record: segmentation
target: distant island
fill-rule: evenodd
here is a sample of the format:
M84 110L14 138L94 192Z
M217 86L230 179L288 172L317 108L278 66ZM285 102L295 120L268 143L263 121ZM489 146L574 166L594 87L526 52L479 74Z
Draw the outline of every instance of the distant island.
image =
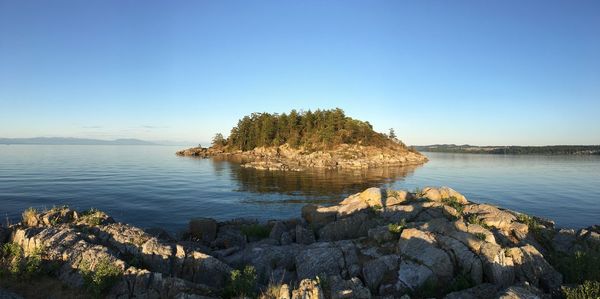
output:
M435 144L437 145L418 146L414 146L415 149L420 151L427 152L463 153L486 154L500 154L523 155L535 154L542 155L600 155L600 145L562 145L540 146L476 146L465 144L466 145L444 144Z
M336 169L341 168L365 168L385 166L417 165L427 162L427 158L398 139L393 129L387 134L375 132L369 122L347 117L342 109L337 109L300 112L293 110L288 114L254 113L239 120L237 126L233 127L227 139L220 133L215 135L210 148L197 147L179 151L176 155L203 157L234 157L240 160L244 166L260 169L301 171L310 168Z
M159 145L153 142L136 139L122 139L110 140L90 139L82 138L60 137L37 137L33 138L0 138L0 144L35 144L58 145Z

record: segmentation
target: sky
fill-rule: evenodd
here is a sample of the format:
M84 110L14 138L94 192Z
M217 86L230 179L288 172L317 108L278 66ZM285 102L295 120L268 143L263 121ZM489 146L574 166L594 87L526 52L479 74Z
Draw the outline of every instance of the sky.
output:
M173 140L206 144L217 131L227 134L240 118L253 112L286 112L292 110L342 108L348 116L370 122L378 132L386 132L391 127L406 144L419 145L443 143L495 145L600 144L600 0L569 1L352 1L219 1L44 0L34 1L0 0L0 138L48 136L97 138L101 139L134 138L149 140Z

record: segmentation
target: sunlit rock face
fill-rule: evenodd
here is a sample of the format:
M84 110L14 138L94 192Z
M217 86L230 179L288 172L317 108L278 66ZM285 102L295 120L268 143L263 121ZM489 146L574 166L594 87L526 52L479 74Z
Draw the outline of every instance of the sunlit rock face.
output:
M531 217L490 205L473 203L456 191L447 187L426 187L415 192L370 188L349 197L332 206L308 205L302 209L301 218L271 221L264 223L249 219L236 219L220 222L207 218L191 218L188 229L175 237L158 230L145 230L116 221L100 211L78 212L62 207L39 213L29 212L22 223L0 228L0 242L13 242L28 256L42 254L42 262L57 265L47 274L74 288L84 288L90 273L99 273L109 268L120 274L105 292L108 297L218 298L231 295L242 279L254 294L269 292L278 298L369 298L377 296L398 298L410 294L423 297L472 298L519 298L523 296L546 297L559 291L563 283L563 276L546 260L546 254L552 250L566 254L579 250L598 248L599 226L579 230L555 229L551 221Z

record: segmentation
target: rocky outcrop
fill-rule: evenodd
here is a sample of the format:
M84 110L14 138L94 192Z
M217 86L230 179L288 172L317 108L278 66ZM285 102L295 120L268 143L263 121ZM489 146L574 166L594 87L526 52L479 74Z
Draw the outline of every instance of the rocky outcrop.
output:
M262 223L253 220L237 219L221 222L205 218L191 219L188 231L177 240L160 232L155 234L114 220L101 212L81 213L64 208L57 208L31 217L29 222L0 229L0 234L9 235L9 241L19 245L26 253L33 253L44 247L44 260L60 265L51 273L69 286L83 287L85 275L108 265L122 273L107 294L112 298L198 298L221 297L232 282L231 271L251 266L256 272L254 291L266 291L269 285L278 284L271 294L278 298L400 298L404 296L460 298L544 298L556 293L563 285L563 277L548 262L544 255L548 249L535 240L533 233L551 232L553 247L562 252L598 247L600 229L596 226L581 230L555 230L552 223L537 218L535 231L530 231L532 220L518 213L488 205L471 202L458 192L446 187L439 188L429 187L419 192L384 190L372 188L350 196L334 206L307 205L302 210L302 219L279 220Z
M196 147L176 152L177 155L204 158L211 157L229 159L242 162L242 166L252 168L264 170L293 171L302 171L309 168L330 169L360 169L389 166L421 165L429 160L417 151L410 150L399 144L382 147L342 144L331 150L309 152L301 148L295 149L286 144L278 147L261 147L248 151L239 151L229 152L219 148L210 148Z

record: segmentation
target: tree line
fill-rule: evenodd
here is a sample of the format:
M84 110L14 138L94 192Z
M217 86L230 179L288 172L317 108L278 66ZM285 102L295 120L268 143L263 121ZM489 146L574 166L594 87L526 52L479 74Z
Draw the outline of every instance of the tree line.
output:
M232 129L227 139L220 133L213 138L212 145L218 147L225 147L229 150L251 150L257 147L267 147L287 144L294 148L304 147L305 149L312 150L328 149L340 144L357 144L377 146L398 145L405 147L397 138L392 128L389 135L375 132L370 122L357 120L346 116L342 109L337 108L332 110L300 111L293 110L288 113L254 113L239 120L237 125Z

